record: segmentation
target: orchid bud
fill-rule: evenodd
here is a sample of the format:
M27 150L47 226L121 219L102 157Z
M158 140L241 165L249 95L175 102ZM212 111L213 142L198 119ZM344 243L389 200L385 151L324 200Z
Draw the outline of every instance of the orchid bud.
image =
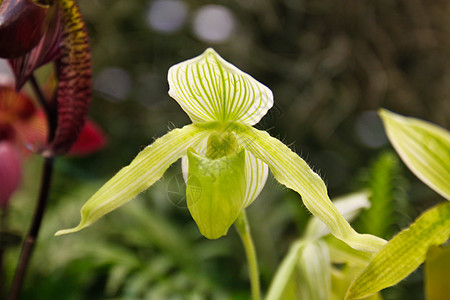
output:
M31 0L2 0L0 6L0 57L7 58L16 58L25 54L35 47L39 42L42 37L44 31L43 29L48 8L38 4Z

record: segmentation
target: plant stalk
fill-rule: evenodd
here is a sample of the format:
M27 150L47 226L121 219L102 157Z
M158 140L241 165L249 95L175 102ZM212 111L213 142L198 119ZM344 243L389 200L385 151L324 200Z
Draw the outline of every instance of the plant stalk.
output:
M38 235L47 204L53 172L54 162L54 157L45 157L42 170L41 182L39 194L32 221L23 243L22 248L9 295L9 300L15 300L19 299L30 260ZM49 143L54 137L57 125L57 118L56 111L51 105L42 92L38 83L34 75L30 75L30 82L33 89L40 104L45 112L48 124L48 135L47 139Z
M5 280L3 263L4 257L5 244L4 235L6 231L7 227L7 223L8 205L6 204L5 206L0 208L0 296L1 300L4 294L4 284Z
M25 238L13 281L9 297L9 300L18 300L21 292L24 280L31 256L33 251L47 203L53 170L54 157L46 157L44 161L43 171L41 179L41 186L38 200L33 218L28 233Z
M249 267L249 272L251 284L252 296L252 300L260 300L260 290L259 273L256 253L253 241L251 236L249 223L246 215L245 210L242 210L237 219L235 225L245 249L248 263Z

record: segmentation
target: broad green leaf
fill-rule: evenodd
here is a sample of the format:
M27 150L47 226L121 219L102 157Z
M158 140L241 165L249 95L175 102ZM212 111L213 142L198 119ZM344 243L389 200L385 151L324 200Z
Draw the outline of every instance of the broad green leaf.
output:
M425 282L426 300L439 300L446 299L449 295L449 281L450 259L450 245L445 245L440 247L436 246L433 246L429 249L425 263Z
M266 297L266 300L277 300L281 299L285 291L288 287L289 282L297 265L297 263L301 249L304 247L305 243L304 241L296 241L291 247L288 253L283 260L278 269L273 279Z
M340 300L344 299L347 290L352 281L358 274L362 268L350 265L346 265L342 268L333 268L331 272L332 276L332 294L329 300ZM379 292L368 297L362 298L365 300L383 300Z
M262 118L273 105L273 95L270 89L223 59L212 48L208 48L203 54L175 65L170 68L168 73L169 93L189 116L194 123L216 121L223 122L230 121L243 123L249 125L254 125Z
M450 236L450 203L446 202L430 209L424 213L407 229L401 232L387 243L374 257L370 263L351 285L347 294L346 299L359 299L370 295L390 286L394 285L407 276L412 272L425 260L426 254L430 246L444 244Z
M216 159L211 159L207 157L198 155L191 148L188 153L189 170L186 191L187 202L188 208L200 231L204 236L210 239L217 239L226 234L229 228L235 221L244 205L246 185L245 174L245 152L243 151Z
M329 300L331 289L331 270L330 259L327 245L322 241L305 242L300 240L293 244L278 270L269 289L266 300L306 299L309 300Z
M77 227L70 229L57 231L56 235L60 235L75 232L89 226L101 217L129 201L152 185L156 181L161 178L164 173L169 166L185 154L188 148L194 146L202 139L206 138L207 132L194 125L188 125L180 129L174 129L162 137L157 139L154 143L142 150L130 164L122 169L95 193L84 205L81 210L81 219L80 223Z
M382 109L379 113L384 123L386 131L390 141L405 163L416 176L442 196L450 201L450 132L436 125L414 118L404 117L386 110Z
M304 247L301 250L298 265L300 276L300 290L302 295L302 299L315 300L327 300L330 298L331 290L331 267L328 247L324 241L318 241L306 243Z
M339 212L328 197L327 189L322 179L315 173L311 169L306 162L279 140L272 137L266 132L245 126L242 130L236 129L237 138L241 145L256 157L268 165L274 176L280 183L293 190L299 193L302 197L303 202L310 212L326 224L331 233L351 246L356 249L372 252L376 252L387 242L382 239L371 235L357 233Z

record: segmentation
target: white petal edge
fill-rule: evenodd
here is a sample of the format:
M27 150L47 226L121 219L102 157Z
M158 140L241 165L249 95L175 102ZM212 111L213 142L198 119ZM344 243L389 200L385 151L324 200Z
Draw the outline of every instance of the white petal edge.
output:
M81 220L78 226L74 228L59 231L54 235L60 235L79 231L89 226L101 217L131 200L141 192L145 190L162 177L167 168L177 160L186 154L187 149L207 136L207 132L193 125L188 125L180 129L174 129L162 137L157 139L154 143L142 150L130 164L123 168L96 192L83 206L81 210Z
M264 162L257 158L252 154L249 151L245 150L246 158L246 168L245 172L246 176L246 192L244 204L244 208L249 206L258 196L262 190L267 180L268 174L269 173L268 166Z
M273 105L273 95L270 89L249 75L245 73L226 61L210 47L200 55L170 67L168 74L169 93L189 116L193 122L203 122L218 121L222 122L231 121L252 125L257 124Z
M287 187L297 192L301 195L303 202L310 212L324 222L334 236L348 244L353 248L364 251L375 252L385 245L386 241L373 235L357 233L339 212L329 198L326 187L322 179L315 173L310 168L303 159L302 159L279 140L270 136L267 132L261 131L251 127L245 127L247 128L236 133L241 144L245 144L248 151L268 165L276 180Z

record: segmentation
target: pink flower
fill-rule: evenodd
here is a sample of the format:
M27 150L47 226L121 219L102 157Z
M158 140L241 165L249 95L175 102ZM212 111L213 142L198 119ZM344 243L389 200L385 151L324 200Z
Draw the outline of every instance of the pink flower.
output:
M14 191L19 187L21 179L21 166L24 159L31 154L34 149L39 149L46 144L48 128L44 113L35 107L32 100L24 93L16 93L13 85L0 85L0 206L5 207ZM77 140L70 149L67 154L72 155L85 155L99 150L105 145L106 139L101 130L91 121L87 121L80 133Z

